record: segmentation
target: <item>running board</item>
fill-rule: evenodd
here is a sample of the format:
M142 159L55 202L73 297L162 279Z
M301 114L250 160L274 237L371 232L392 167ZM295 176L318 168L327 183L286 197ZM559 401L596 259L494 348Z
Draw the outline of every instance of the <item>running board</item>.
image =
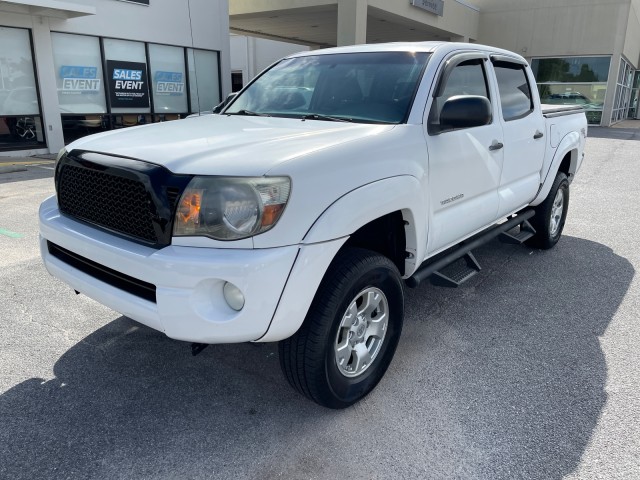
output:
M462 281L466 281L478 272L480 268L472 254L469 255L472 250L484 244L505 232L519 225L523 225L529 219L534 216L535 212L532 208L520 212L503 223L496 225L473 237L463 242L440 258L431 262L424 264L410 277L405 280L406 285L414 289L424 280L439 272L438 278L446 277L446 271L443 276L443 269L462 258L469 256L465 261L469 269L476 269L474 273L467 272L464 276L468 276ZM469 260L471 260L471 265L475 265L475 267L469 266ZM449 281L457 279L449 277ZM463 282L454 282L458 285Z
M431 278L431 282L435 285L445 287L457 287L477 274L481 269L481 267L471 252L468 252L467 254L438 271L434 272Z
M513 244L519 245L523 243L528 240L535 235L536 231L529 221L525 220L520 224L518 233L511 233L508 231L502 233L498 239L504 243Z

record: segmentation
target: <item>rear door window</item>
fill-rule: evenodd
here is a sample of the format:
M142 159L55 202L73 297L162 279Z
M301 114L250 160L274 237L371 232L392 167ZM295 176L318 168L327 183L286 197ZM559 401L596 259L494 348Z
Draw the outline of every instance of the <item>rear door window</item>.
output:
M526 116L531 113L534 109L531 90L524 65L502 61L495 61L494 68L497 79L503 117L505 121L517 120Z

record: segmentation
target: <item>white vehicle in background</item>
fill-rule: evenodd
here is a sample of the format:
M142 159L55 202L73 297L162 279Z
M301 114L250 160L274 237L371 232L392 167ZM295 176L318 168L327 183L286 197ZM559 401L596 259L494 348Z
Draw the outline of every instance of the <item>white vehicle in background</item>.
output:
M430 42L365 45L304 52L281 60L249 84L218 114L104 133L78 140L61 152L55 174L57 195L44 201L40 210L41 252L48 271L75 289L127 316L179 340L194 342L194 352L212 343L278 341L282 370L293 388L319 404L332 408L345 408L368 394L378 383L392 360L402 329L405 284L413 288L427 278L457 286L480 270L471 250L499 234L545 249L553 247L561 236L569 202L569 186L581 164L587 129L584 111L578 106L541 107L532 72L522 56L482 45Z

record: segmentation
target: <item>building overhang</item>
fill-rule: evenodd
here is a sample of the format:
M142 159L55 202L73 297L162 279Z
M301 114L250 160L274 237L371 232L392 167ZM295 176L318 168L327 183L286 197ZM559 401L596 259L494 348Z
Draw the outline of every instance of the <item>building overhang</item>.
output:
M307 45L311 47L327 47L336 46L339 3L345 0L236 0L229 2L230 28L232 32L240 34ZM462 39L477 39L479 24L479 9L462 0L450 0L445 3L443 16L412 5L408 2L390 2L386 0L366 0L367 7L366 20L366 43L402 41L466 41Z
M0 0L0 12L23 14L48 17L66 19L84 16L95 15L96 11L95 7L81 5L74 3L57 0Z

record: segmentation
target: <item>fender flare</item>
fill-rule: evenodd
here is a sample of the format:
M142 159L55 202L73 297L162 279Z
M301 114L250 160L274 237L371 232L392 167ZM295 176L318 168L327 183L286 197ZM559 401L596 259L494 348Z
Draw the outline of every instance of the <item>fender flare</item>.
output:
M402 175L372 182L349 192L330 205L316 220L304 237L301 243L306 245L329 241L350 235L365 225L383 216L397 211L401 212L405 221L406 249L411 255L405 265L406 276L410 276L417 267L415 259L421 259L425 256L427 231L426 225L428 214L425 190L417 178L409 175Z
M536 197L529 205L536 206L543 202L549 193L562 162L567 154L571 153L571 162L569 170L570 174L575 174L578 168L578 153L580 142L580 133L575 131L569 133L563 138L555 152L553 159L542 184Z
M256 342L269 342L282 340L291 336L300 328L306 316L318 288L336 254L347 241L350 235L366 224L392 212L401 211L405 222L407 250L414 255L405 263L405 278L415 272L418 255L424 256L426 247L426 233L427 205L420 182L413 176L405 175L380 180L355 189L338 199L321 214L308 231L300 245L300 249L267 332Z

